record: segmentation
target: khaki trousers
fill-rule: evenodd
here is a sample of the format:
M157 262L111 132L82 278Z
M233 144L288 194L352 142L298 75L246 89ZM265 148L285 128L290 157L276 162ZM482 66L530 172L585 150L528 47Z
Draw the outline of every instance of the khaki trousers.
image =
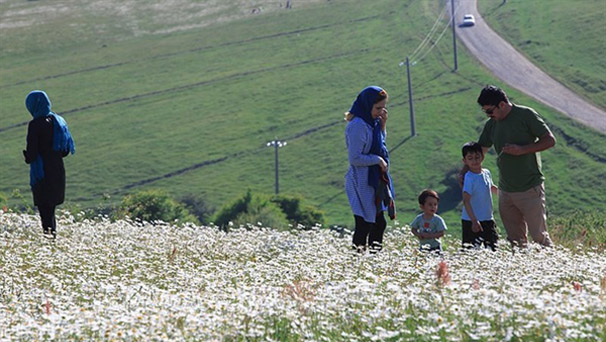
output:
M499 212L505 229L507 234L507 239L513 244L523 247L527 246L527 234L528 232L535 242L545 246L552 246L552 242L547 231L545 199L545 194L544 183L523 192L508 192L499 190Z

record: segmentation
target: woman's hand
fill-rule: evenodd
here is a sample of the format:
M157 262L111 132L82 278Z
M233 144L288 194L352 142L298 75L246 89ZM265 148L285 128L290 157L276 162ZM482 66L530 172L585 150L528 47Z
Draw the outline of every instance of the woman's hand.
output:
M388 117L388 112L386 108L383 108L381 114L380 113L379 118L381 125L382 132L386 130L386 124Z
M381 169L383 172L387 172L388 168L388 165L385 160L381 157L379 157L380 161L379 160L379 165Z

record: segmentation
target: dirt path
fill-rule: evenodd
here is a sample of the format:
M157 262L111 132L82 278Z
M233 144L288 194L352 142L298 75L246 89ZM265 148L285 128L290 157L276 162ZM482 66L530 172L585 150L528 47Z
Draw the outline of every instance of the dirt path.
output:
M587 101L542 71L490 28L477 11L477 0L458 0L455 4L456 10L455 24L459 25L464 14L473 14L476 19L476 25L472 27L457 27L456 29L459 40L463 42L469 51L496 76L509 85L583 124L593 128L602 133L606 133L606 112Z

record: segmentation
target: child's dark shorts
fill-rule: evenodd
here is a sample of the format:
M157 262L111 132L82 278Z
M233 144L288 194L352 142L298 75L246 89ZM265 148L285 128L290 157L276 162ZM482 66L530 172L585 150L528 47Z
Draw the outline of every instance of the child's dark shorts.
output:
M476 233L472 231L472 222L467 220L462 220L462 244L464 248L478 247L482 245L482 244L486 247L490 248L494 251L496 248L496 244L498 240L498 235L496 223L494 220L480 221L483 231Z

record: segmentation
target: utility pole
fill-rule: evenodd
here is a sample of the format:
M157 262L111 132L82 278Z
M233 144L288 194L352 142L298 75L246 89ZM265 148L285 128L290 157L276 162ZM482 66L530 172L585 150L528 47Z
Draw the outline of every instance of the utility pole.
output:
M456 40L455 23L455 19L454 0L451 0L451 11L452 31L453 40L454 58L454 70L452 71L457 71L458 66L457 59L457 49Z
M275 195L279 194L279 172L278 147L282 147L287 145L287 142L279 141L276 136L276 138L275 139L267 143L267 147L274 146L275 152Z
M410 67L410 63L408 55L406 58L407 76L408 85L409 105L410 118L411 132L411 136L416 136L415 119L414 111L413 98L412 86L411 82Z

